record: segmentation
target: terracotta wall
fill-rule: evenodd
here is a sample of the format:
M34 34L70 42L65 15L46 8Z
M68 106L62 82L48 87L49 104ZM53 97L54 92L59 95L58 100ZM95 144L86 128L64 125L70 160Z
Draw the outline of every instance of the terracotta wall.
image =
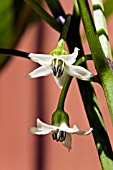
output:
M16 57L12 57L8 64L6 66L0 73L0 169L3 170L59 170L63 169L68 170L83 170L81 169L90 170L101 170L98 158L93 139L92 134L86 137L84 137L73 135L72 144L72 149L69 153L60 143L53 141L50 134L45 136L37 136L29 134L28 127L31 126L36 125L36 118L40 118L45 122L49 124L51 123L51 116L57 106L57 102L60 91L56 85L52 76L52 75L43 78L33 79L26 78L24 77L38 65L29 60ZM35 52L48 53L55 47L59 37L58 33L48 26L45 22L41 21L41 22L35 25L30 25L21 39L17 47L17 49L30 52ZM70 113L70 124L72 127L75 123L80 129L87 130L89 127L88 121L84 109L79 92L77 84L76 79L74 78L70 87L66 101L65 108L66 112ZM99 85L95 84L97 94L99 98L99 102L109 131L109 136L113 145L113 135L111 132L113 129L109 117L109 115L102 89ZM110 19L108 25L109 30L112 31L111 25L112 19ZM94 72L94 68L91 62L89 68ZM87 44L85 46L86 54L89 50ZM111 45L113 40L110 38ZM67 6L69 5L67 2Z

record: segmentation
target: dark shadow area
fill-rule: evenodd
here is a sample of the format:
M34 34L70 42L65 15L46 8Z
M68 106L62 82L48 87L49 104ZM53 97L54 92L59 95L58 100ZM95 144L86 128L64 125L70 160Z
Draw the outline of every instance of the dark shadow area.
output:
M42 121L43 119L45 110L44 109L44 105L43 107L45 94L44 84L44 80L43 78L39 78L37 81L38 96L36 97L39 99L37 103L37 112L38 116L37 118L39 117ZM44 152L45 150L44 146L45 148L44 138L42 136L38 136L37 139L37 146L38 146L36 150L37 154L37 159L36 170L44 170L44 162L45 156ZM37 37L37 42L38 46L37 47L38 51L41 50L39 51L43 51L43 39L44 27L43 22L40 22L40 24L38 28Z

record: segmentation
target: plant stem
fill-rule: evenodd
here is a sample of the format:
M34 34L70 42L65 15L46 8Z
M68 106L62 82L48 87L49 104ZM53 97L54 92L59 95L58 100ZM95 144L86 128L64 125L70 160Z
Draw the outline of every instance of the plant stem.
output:
M98 36L96 33L96 32L93 21L90 10L88 4L87 0L77 0L80 10L84 26L84 27L89 44L90 49L92 53L92 57L94 61L96 69L99 75L101 84L104 90L104 91L106 98L109 109L112 122L113 125L113 74L103 52L101 45L99 41Z
M73 77L72 77L68 75L67 75L63 88L60 94L60 95L57 108L58 109L64 110L64 105L66 97L69 87L70 84ZM82 63L88 61L86 60L91 60L91 55L86 55L88 56L84 56L77 60L77 62L73 65L79 65L84 64Z
M78 80L78 83L82 97L82 98L86 112L90 125L94 129L93 134L94 138L98 153L101 164L103 169L106 170L112 170L113 166L113 154L111 146L107 132L106 133L104 122L102 118L100 109L99 109L95 93L93 88L89 81L87 82ZM79 39L79 32L77 35L74 31L72 37L75 37L78 42L78 46L79 45L81 46L78 48L82 49L82 47ZM88 23L90 22L88 21L87 21ZM82 0L81 3L83 2Z
M83 56L77 60L75 64L77 65L81 65L85 62L89 60L92 60L92 55L90 54Z
M65 21L64 25L63 25L60 37L60 39L64 39L65 42L66 40L66 39L69 28L71 20L71 15L67 15Z
M78 80L78 85L79 83L80 90L87 115L89 120L90 126L94 128L93 134L96 146L97 146L98 154L100 159L103 165L103 159L105 164L106 161L106 165L110 163L112 164L112 159L113 155L110 143L109 138L105 129L105 127L97 101L94 91L93 87L92 87L90 82L87 82ZM80 19L79 12L74 10L74 14L72 17L68 33L66 38L70 53L72 53L75 46L76 46L81 49L78 57L80 57L84 55L81 42L80 39L79 29L79 25ZM65 99L69 88L70 82L71 84L72 77L68 76L67 77L60 95L58 104L57 109L62 110L64 109L64 105ZM84 63L84 67L86 66ZM107 167L106 170L108 170ZM77 3L76 6L77 8Z
M4 54L12 56L13 55L14 56L18 56L29 59L28 57L29 53L17 50L9 49L0 48L0 54Z
M50 26L59 32L61 32L62 25L59 23L45 11L36 1L32 0L25 0L25 2L29 4L38 14L41 18L45 20Z
M103 170L112 170L113 166L113 154L111 145L109 139L101 114L100 109L99 109L95 94L93 91L93 88L89 82L82 82L78 80L79 85L81 94L82 94L82 99L84 103L85 108L89 122L91 127L93 127L93 134L99 157Z
M70 83L72 79L72 77L71 77L68 75L67 75L63 88L60 94L59 101L58 100L57 110L62 109L60 110L64 110L64 104L67 93ZM70 15L67 15L67 17L65 21L64 25L61 32L60 39L62 39L66 40L67 35L68 31L70 25L71 17Z
M65 14L63 9L59 1L57 0L46 0L46 2L48 5L50 9L51 10L54 17L57 18L60 16L64 17L65 19Z
M59 98L57 108L57 110L63 110L64 112L64 105L66 97L69 87L70 83L71 83L72 77L68 75L67 75L66 79L61 92Z

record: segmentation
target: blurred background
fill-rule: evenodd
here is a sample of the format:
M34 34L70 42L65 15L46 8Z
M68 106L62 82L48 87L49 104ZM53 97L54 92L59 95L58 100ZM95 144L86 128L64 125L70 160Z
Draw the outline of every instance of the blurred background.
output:
M63 169L68 170L83 170L81 169L90 170L102 170L99 161L92 134L86 137L73 135L72 138L72 149L69 153L63 145L52 140L51 134L43 136L39 136L31 135L27 129L31 126L36 126L36 119L39 118L46 123L51 124L51 116L56 108L60 91L55 83L52 75L36 79L25 78L27 74L37 67L39 66L30 60L13 56L14 57L5 56L0 54L0 170L59 170ZM7 48L11 48L23 51L48 54L54 48L55 48L59 38L59 33L54 30L44 21L22 0L0 0L0 47ZM65 106L65 110L70 116L70 124L71 128L75 123L79 128L81 130L87 130L90 128L81 98L76 80L77 79L73 78L66 100ZM112 146L113 146L113 127L112 127L106 102L102 89L97 83L93 83L99 102L100 107L105 121ZM111 47L113 47L113 40L112 36L113 32L113 14L112 16L113 6L106 2L110 0L106 0L105 3L110 5L105 6L107 19L107 23ZM61 3L66 13L72 13L73 7L73 0L60 0ZM84 40L84 49L86 54L90 53L88 45L86 40ZM92 62L89 62L88 65L90 70L95 74L95 70ZM44 8L50 13L50 12L44 0L41 2ZM81 33L83 33L83 28L81 23Z

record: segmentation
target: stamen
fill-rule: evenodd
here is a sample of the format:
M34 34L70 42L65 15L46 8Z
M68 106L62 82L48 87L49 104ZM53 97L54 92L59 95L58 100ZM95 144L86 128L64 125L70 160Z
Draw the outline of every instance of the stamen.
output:
M64 62L60 60L56 59L57 60L53 60L52 63L52 70L55 77L56 75L59 79L61 77L64 71Z
M60 131L61 138L62 136L65 140L66 136L66 132L64 131Z
M57 69L58 77L58 78L61 77L64 71L64 68L63 67L58 65Z
M53 140L57 140L57 136L56 132L53 132L52 135Z
M62 142L65 140L66 136L66 132L64 131L60 131L59 134L60 132L60 136L59 141Z
M53 73L55 77L57 74L57 70L55 64L53 64L52 67Z
M52 133L52 137L54 141L55 139L57 142L57 140L58 129Z
M52 133L52 137L54 141L55 139L58 143L59 141L62 142L65 140L66 136L66 132L64 131L60 131L57 129L56 131Z

